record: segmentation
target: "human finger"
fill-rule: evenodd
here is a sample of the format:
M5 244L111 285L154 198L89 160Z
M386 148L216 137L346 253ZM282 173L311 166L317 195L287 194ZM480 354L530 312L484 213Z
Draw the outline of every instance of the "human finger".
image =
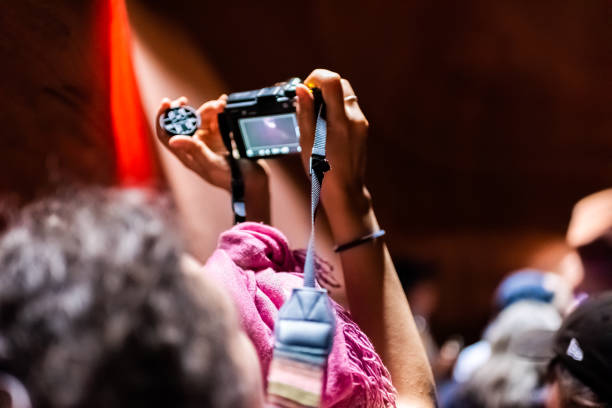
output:
M156 133L158 138L163 144L167 145L168 138L169 136L167 132L161 127L160 122L160 118L164 113L164 112L170 108L172 103L170 99L165 96L160 103L157 112L155 122Z
M345 120L346 118L344 104L344 95L340 75L331 71L323 69L316 69L306 78L305 83L309 86L314 86L320 88L326 105L327 116L329 121Z
M181 146L176 144L174 146L168 145L169 149L176 158L184 165L188 168L198 173L199 173L199 169L195 159L192 154L189 153L187 149L185 149Z
M173 108L187 105L188 101L188 98L184 96L182 96L176 99L171 102L171 107L173 107Z
M314 137L315 118L314 117L314 99L312 94L306 86L301 84L296 87L297 101L296 114L299 128L300 130L300 144L304 155L309 154L312 148Z
M207 102L201 106L198 110L201 120L200 130L194 134L195 138L205 143L214 151L220 153L226 151L221 135L219 132L218 119L218 114L222 112L225 108L225 100L222 95L219 99Z
M352 86L348 80L341 78L341 84L343 89L345 110L347 117L354 123L363 123L367 128L367 121L364 114L359 105L358 99Z
M193 138L185 136L175 136L169 140L169 146L173 152L181 152L189 154L193 158L200 168L205 169L217 162L216 155L205 143Z
M171 100L169 98L165 97L164 97L161 102L158 108L157 113L157 117L161 116L166 110L170 108L171 104Z

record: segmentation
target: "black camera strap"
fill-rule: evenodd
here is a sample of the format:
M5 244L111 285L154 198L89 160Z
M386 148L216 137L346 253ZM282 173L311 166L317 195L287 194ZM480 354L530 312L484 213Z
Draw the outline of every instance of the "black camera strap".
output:
M237 224L246 221L245 188L242 173L238 161L233 155L233 148L230 136L230 131L225 117L225 113L221 112L218 116L219 129L222 137L223 142L228 152L226 159L230 167L231 177L231 190L232 210L234 217L234 224Z
M244 194L245 196L245 188L241 170L240 169L238 161L234 158L231 152L227 155L227 160L229 164L231 173L231 189L232 209L234 216L234 224L237 224L246 221L246 210Z

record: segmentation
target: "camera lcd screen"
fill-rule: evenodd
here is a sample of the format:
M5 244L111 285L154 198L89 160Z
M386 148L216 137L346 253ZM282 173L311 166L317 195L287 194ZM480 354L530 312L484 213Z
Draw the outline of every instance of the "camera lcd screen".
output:
M299 129L295 113L290 113L286 114L274 115L239 119L238 121L243 138L247 157L267 156L272 155L295 153L301 151L299 143Z

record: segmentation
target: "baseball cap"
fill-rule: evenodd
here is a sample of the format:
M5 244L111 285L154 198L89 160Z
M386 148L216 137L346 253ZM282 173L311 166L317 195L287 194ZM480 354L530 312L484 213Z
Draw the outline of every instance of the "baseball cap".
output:
M546 285L546 274L538 270L532 269L523 269L514 272L504 279L498 287L495 296L495 304L500 310L505 308L514 303L525 300L532 300L547 303L551 303L555 295L554 291Z
M548 361L556 361L562 364L577 378L590 388L601 398L612 403L612 389L609 382L612 377L612 292L606 292L598 296L587 299L565 318L560 328L556 331L550 331L540 330L527 332L515 339L511 345L511 349L519 355L533 360Z

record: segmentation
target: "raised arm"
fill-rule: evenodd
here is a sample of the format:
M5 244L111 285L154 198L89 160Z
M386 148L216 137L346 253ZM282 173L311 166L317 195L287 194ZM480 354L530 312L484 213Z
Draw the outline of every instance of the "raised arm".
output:
M349 307L353 318L370 338L391 374L393 383L398 391L401 406L435 406L435 390L432 373L406 298L383 238L353 247L340 253ZM358 104L357 99L349 82L333 72L317 69L304 82L320 88L327 106L327 156L332 168L326 175L323 184L321 200L328 217L334 239L337 244L343 244L378 231L379 227L372 205L372 199L364 183L365 155L368 123ZM303 86L298 89L298 120L301 131L303 158L306 167L314 137L313 108L313 98L307 87Z

